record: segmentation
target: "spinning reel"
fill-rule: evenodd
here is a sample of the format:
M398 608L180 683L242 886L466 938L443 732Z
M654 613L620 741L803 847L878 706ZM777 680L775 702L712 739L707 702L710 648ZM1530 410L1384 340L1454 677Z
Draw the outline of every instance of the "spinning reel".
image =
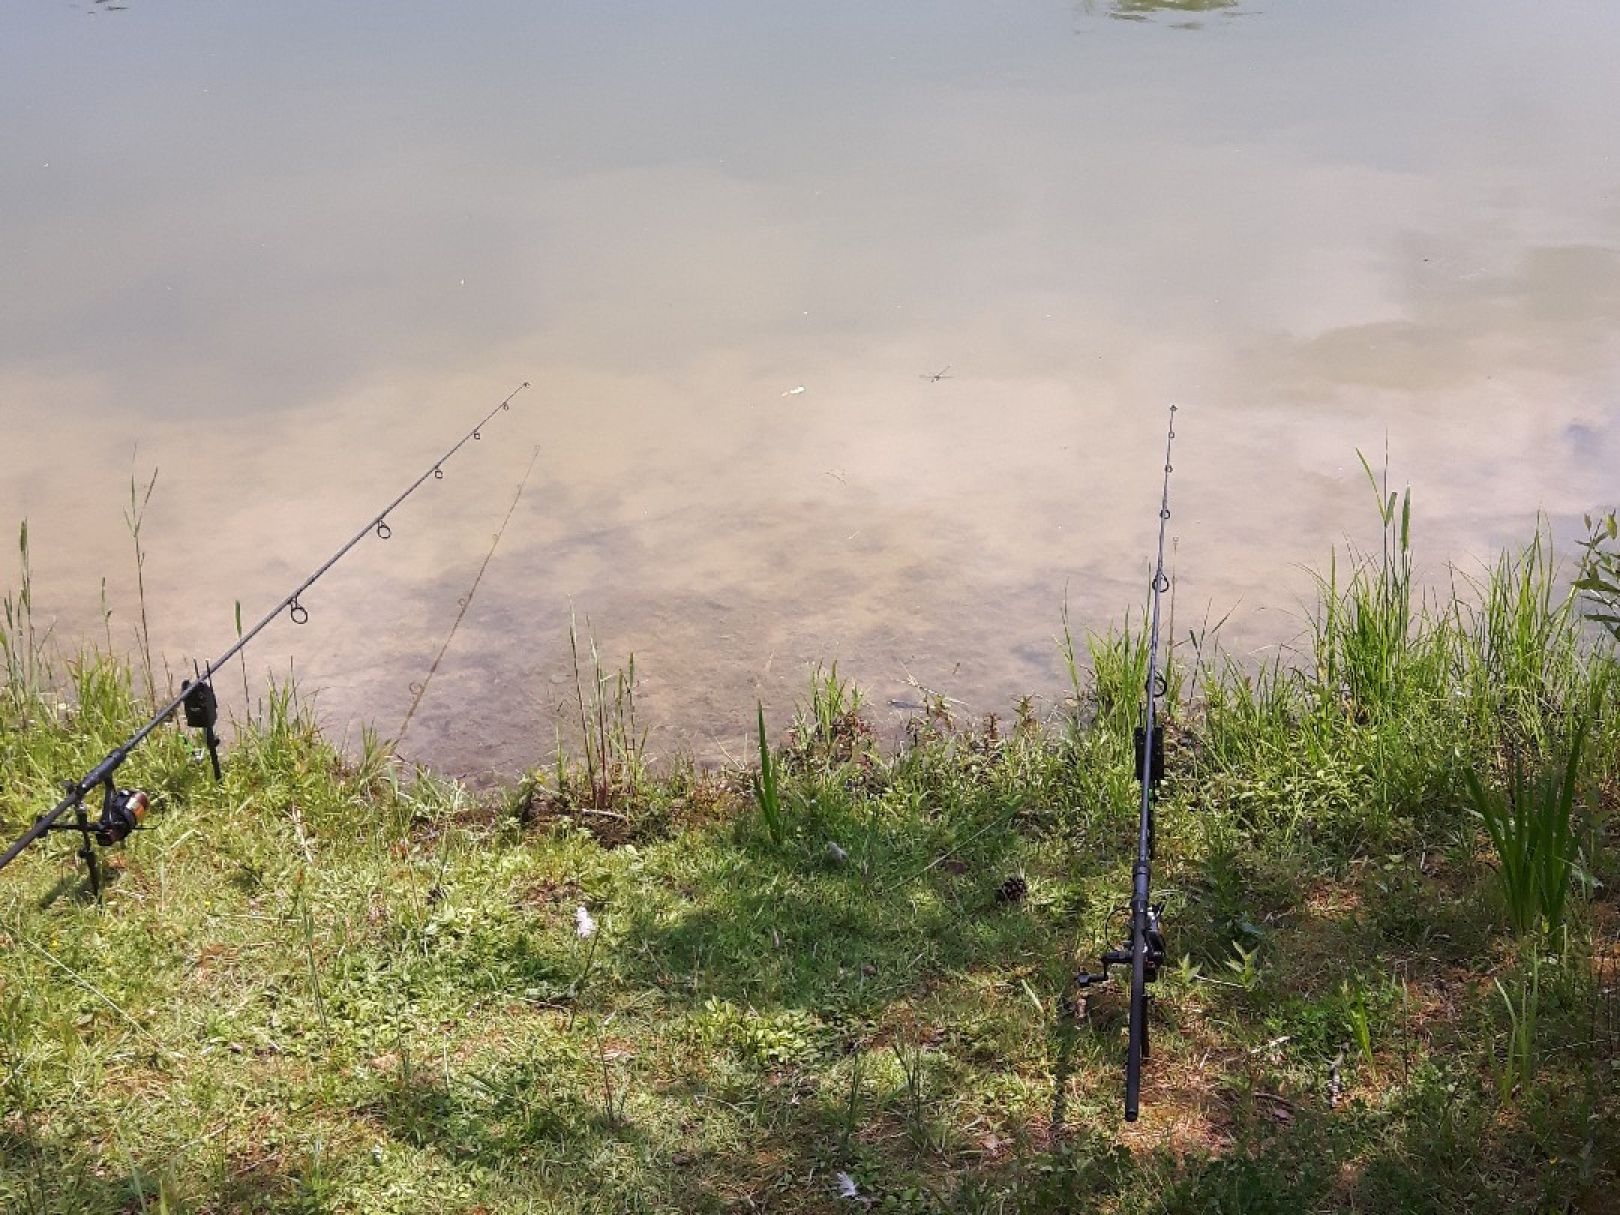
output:
M92 892L99 898L102 890L102 877L99 857L91 843L108 847L125 839L136 830L140 830L150 807L150 799L144 791L117 788L109 777L103 784L102 808L98 818L91 820L84 804L83 795L79 794L72 803L73 821L52 821L46 829L81 832L81 847L77 855L85 862Z
M134 832L141 829L152 804L149 795L141 790L115 787L110 770L100 777L102 804L99 816L92 820L84 804L87 788L71 781L66 787L72 813L71 821L55 819L46 824L46 830L77 831L81 836L81 846L77 854L85 863L92 893L99 899L103 888L102 868L93 844L106 848L123 841ZM221 741L215 730L218 718L217 696L206 674L199 672L196 680L183 681L180 701L186 726L201 730L216 781L222 776L218 750Z
M1164 901L1145 904L1145 920L1140 935L1143 947L1141 984L1156 982L1166 956L1166 947L1161 924ZM1131 938L1116 948L1106 950L1100 954L1100 972L1076 974L1075 986L1083 990L1110 981L1110 967L1118 966L1134 968L1137 955L1133 945L1138 936L1134 922L1131 926ZM1146 771L1149 790L1155 789L1165 773L1163 725L1154 725L1152 755L1144 755L1144 731L1139 727L1134 732L1136 771L1139 777ZM1139 1023L1141 1059L1149 1058L1146 1006L1153 998L1144 992L1139 995L1133 973L1133 1015L1139 1011L1135 1006L1138 1000L1142 1001L1141 1015L1133 1018L1133 1036L1137 1033L1134 1024ZM1154 821L1150 805L1148 820L1148 860L1152 859L1154 848Z

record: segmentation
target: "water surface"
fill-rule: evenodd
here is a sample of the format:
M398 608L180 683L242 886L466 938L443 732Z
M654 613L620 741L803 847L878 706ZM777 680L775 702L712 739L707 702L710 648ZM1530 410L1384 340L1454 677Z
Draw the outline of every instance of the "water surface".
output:
M784 722L816 659L838 659L887 715L935 688L975 713L1064 692L1055 642L1065 600L1077 629L1105 626L1142 599L1166 404L1182 404L1174 487L1178 631L1210 614L1239 654L1291 642L1315 563L1377 524L1355 451L1390 452L1395 476L1415 484L1421 564L1433 580L1529 533L1540 509L1562 536L1620 494L1620 10L1609 4L1213 2L656 5L209 5L12 4L0 26L0 520L31 520L38 606L66 644L99 637L105 576L115 645L130 645L135 618L134 563L122 518L132 477L160 470L143 533L152 641L175 668L232 640L234 602L254 619L518 381L535 386L394 518L394 539L363 544L307 597L309 625L276 625L249 651L251 676L294 669L339 734L363 720L393 731L458 609L536 444L541 451L526 492L404 745L406 753L462 773L510 772L550 749L568 678L568 614L586 618L610 663L634 650L652 751L739 755L756 696Z

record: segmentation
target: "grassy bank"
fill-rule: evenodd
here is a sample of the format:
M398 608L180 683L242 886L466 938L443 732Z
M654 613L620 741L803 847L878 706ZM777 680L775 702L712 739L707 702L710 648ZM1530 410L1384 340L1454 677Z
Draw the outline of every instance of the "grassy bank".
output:
M63 842L37 847L0 876L0 1204L22 1211L516 1211L1605 1210L1620 1179L1620 937L1612 827L1620 789L1620 660L1585 633L1538 540L1439 602L1414 592L1403 520L1392 506L1379 553L1328 567L1305 651L1259 671L1229 665L1206 637L1180 639L1157 872L1175 965L1161 982L1141 1123L1121 1125L1122 1007L1115 993L1073 1001L1068 981L1116 932L1135 839L1130 737L1146 656L1138 630L1071 640L1074 702L1054 718L961 722L935 703L896 753L879 749L837 671L818 673L790 737L767 741L765 775L643 769L612 680L582 679L583 752L547 763L519 788L487 797L394 765L377 747L344 759L282 688L236 735L220 786L177 731L161 731L128 761L122 779L154 794L154 827L115 851L104 906L85 898ZM18 610L7 616L8 685L0 699L0 819L15 832L144 716L130 669L102 654L44 669ZM1530 836L1529 850L1561 849L1567 904L1551 912L1498 851L1480 816L1516 767L1555 793L1573 769L1570 830Z

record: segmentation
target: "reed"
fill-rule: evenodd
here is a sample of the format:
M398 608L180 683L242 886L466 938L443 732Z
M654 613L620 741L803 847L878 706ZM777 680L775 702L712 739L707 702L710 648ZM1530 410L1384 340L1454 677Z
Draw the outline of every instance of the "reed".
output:
M155 467L143 490L138 485L137 479L132 475L129 486L129 506L124 515L126 527L134 549L137 590L138 621L136 638L145 678L148 700L155 709L158 696L153 658L144 579L144 571L147 555L142 539L142 531L158 474Z
M569 633L570 652L586 769L586 801L591 810L600 814L624 814L623 805L632 799L645 780L644 747L646 734L637 726L635 706L636 675L634 654L629 655L626 668L605 671L595 637L586 618L590 663L588 674L582 667L579 632L576 618L571 613Z
M762 703L757 703L757 738L760 770L751 777L755 802L769 837L775 845L780 846L785 841L786 827L782 804L778 769L769 746L764 719Z
M1524 938L1538 933L1555 934L1561 928L1579 850L1579 838L1572 819L1587 727L1580 722L1568 742L1563 763L1550 763L1529 774L1517 753L1508 759L1505 787L1499 789L1485 784L1471 768L1464 771L1470 804L1488 834L1497 858L1497 884L1514 932Z
M1505 1009L1508 1024L1505 1049L1496 1070L1498 1096L1504 1104L1512 1100L1515 1094L1526 1094L1534 1083L1537 1060L1537 1031L1541 1000L1540 970L1541 964L1539 954L1532 953L1528 973L1516 985L1516 999L1499 978L1492 981Z
M6 678L5 691L17 707L26 706L41 693L45 672L41 643L35 628L32 565L28 522L25 517L19 525L19 583L15 592L8 592L0 602L3 607L4 625L0 630L0 654L3 658Z
M838 665L835 660L829 667L818 662L811 672L808 699L796 706L793 730L793 756L797 762L829 768L854 760L864 749L872 733L861 714L865 696L852 680L838 676Z

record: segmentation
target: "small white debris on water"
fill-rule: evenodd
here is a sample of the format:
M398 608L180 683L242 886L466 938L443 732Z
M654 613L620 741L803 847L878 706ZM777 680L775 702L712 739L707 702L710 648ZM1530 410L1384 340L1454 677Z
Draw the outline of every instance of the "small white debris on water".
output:
M785 397L803 394L806 390L806 386L800 385L792 388L783 392L781 396Z
M847 1173L840 1171L835 1174L839 1189L839 1194L841 1198L858 1200L861 1196L857 1185L853 1178Z
M577 935L582 939L587 939L593 936L597 930L597 924L586 907L581 905L576 908L575 918Z

